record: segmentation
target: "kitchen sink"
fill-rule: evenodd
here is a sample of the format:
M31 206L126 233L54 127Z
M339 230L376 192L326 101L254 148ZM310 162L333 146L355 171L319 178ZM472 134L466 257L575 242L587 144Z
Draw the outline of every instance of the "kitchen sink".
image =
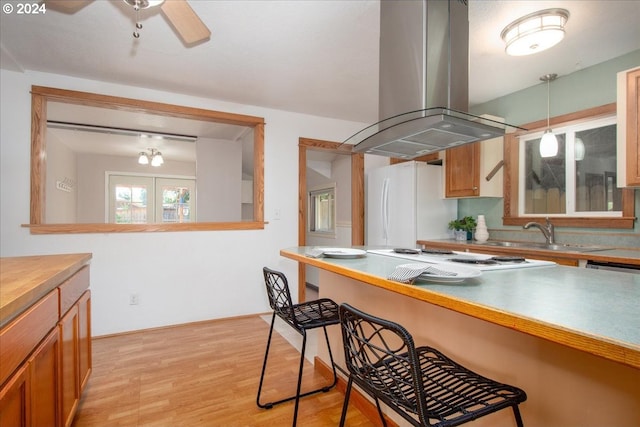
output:
M541 249L554 251L573 252L588 252L606 250L610 248L589 245L571 244L563 244L559 243L553 244L530 242L495 241L488 241L481 243L476 243L479 245L490 246L519 248L528 249L526 248L535 249Z

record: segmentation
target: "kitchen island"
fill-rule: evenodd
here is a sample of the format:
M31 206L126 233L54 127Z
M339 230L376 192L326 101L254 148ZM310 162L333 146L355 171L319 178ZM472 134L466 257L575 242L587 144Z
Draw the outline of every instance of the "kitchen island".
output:
M640 297L640 276L615 272L551 266L483 272L481 276L456 283L420 282L412 286L385 279L397 266L409 261L370 253L366 257L354 259L309 258L304 255L307 248L298 247L280 251L282 256L320 268L320 296L334 299L337 303L346 302L371 313L403 324L413 335L418 344L433 345L474 370L524 389L530 398L521 406L526 426L640 426L640 317L637 310ZM495 414L483 420L475 421L476 425L512 425L510 414ZM331 337L333 348L341 348L339 330L333 330ZM325 364L329 357L321 347L319 357ZM343 364L343 355L337 351L339 364Z

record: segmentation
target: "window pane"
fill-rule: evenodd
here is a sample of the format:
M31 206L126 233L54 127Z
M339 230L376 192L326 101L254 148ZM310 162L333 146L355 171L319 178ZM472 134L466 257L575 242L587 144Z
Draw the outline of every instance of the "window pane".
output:
M310 231L328 233L333 233L335 228L335 205L334 192L332 188L328 190L314 191L310 192Z
M147 223L147 188L143 186L130 186L116 185L115 190L115 198L116 202L115 211L115 222L121 224L143 224Z
M186 187L174 186L162 186L162 223L176 223L191 222L191 196L190 189Z
M576 163L576 211L588 212L617 211L622 211L622 190L616 187L616 124L576 132L575 137Z
M565 152L566 134L556 134L558 142L558 152L556 156L544 158L540 156L539 146L540 139L525 141L525 214L547 214L566 213L566 207L565 199L566 191Z

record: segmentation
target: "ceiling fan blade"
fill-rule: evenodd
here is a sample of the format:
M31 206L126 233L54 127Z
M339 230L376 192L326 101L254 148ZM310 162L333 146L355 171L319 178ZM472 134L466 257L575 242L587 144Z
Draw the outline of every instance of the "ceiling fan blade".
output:
M47 0L43 2L47 8L61 12L72 14L78 11L93 1L91 0Z
M162 11L186 44L193 44L208 39L212 33L210 31L185 0L165 0L161 7Z

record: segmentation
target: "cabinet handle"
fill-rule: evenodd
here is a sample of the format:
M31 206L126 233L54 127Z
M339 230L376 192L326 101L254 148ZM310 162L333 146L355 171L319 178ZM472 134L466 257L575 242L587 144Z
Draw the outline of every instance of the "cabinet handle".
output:
M498 171L504 164L504 160L500 160L496 165L489 173L486 177L486 181L490 181L495 175Z

